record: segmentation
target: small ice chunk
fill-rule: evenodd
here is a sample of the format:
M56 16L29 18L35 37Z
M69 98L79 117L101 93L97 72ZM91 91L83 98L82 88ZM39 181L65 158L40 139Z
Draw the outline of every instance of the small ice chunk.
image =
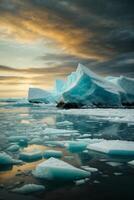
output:
M128 164L134 166L134 160L130 161L129 160Z
M69 121L64 121L60 122L57 122L56 125L61 126L69 126L73 125L73 123Z
M43 143L42 139L37 137L38 138L34 138L28 143L31 144L40 144L38 145L42 144L43 144Z
M92 173L93 172L98 172L98 169L96 168L91 167L87 166L81 166L81 168Z
M87 144L83 142L75 141L77 142L69 142L65 144L65 145L68 151L69 150L71 152L80 152L85 150L87 146Z
M107 164L113 167L117 167L122 165L122 163L118 162L106 162Z
M86 181L90 179L80 179L82 180L76 180L75 183L76 185L80 185L85 183L88 182Z
M12 192L20 193L23 194L27 194L37 192L41 192L45 190L45 186L41 185L33 184L27 184L23 186L18 188L13 189Z
M122 173L116 172L112 173L116 176L118 176L122 175Z
M35 170L33 171L33 175L38 178L41 178L51 180L63 180L70 181L77 180L89 177L90 176L90 172L85 171L75 167L61 160L53 158L49 158L48 160L43 162L38 165L37 166Z
M91 150L100 151L98 152L106 153L112 155L120 155L124 156L126 155L130 156L134 155L134 142L130 141L113 140L112 140L105 140L103 141L98 143L90 144L89 144L87 148Z
M48 158L52 157L57 158L61 158L63 155L62 151L52 150L46 150L43 154L44 158Z
M27 142L28 140L29 139L25 136L12 136L8 137L9 142L19 142L23 140L23 141Z
M19 157L20 157L21 160L29 162L28 161L30 162L42 159L42 151L35 149L29 152L21 152Z
M20 164L23 162L21 160L17 160L12 158L11 156L4 152L0 153L0 165L5 165L16 164Z
M13 145L11 145L11 146L7 148L7 151L13 152L18 151L20 147L18 146L20 145L15 144Z

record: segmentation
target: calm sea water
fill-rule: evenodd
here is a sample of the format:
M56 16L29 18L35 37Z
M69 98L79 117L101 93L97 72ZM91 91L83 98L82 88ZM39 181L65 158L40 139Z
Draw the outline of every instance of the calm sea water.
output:
M64 155L63 160L75 166L80 167L86 165L97 168L99 172L93 174L88 182L78 186L71 182L70 183L54 181L43 181L33 178L31 171L43 160L39 160L30 162L26 162L22 165L4 166L0 166L0 199L7 199L11 198L18 199L68 199L107 199L105 198L114 199L134 199L134 193L133 189L134 183L134 168L128 165L127 162L134 159L134 157L116 157L92 151L71 152L60 146L45 145L45 139L43 133L46 128L55 128L78 131L81 135L65 135L56 137L53 134L48 140L56 141L60 141L61 146L65 140L73 140L85 138L89 138L93 139L96 138L100 139L125 140L134 141L134 124L132 123L111 122L106 120L96 119L89 116L71 115L66 115L58 113L56 107L51 105L33 105L28 103L24 100L9 100L5 99L0 101L0 152L6 152L14 158L19 158L19 153L22 151L30 151L33 149L38 149L43 150L48 149L61 150ZM10 192L13 188L21 186L28 183L44 184L46 188L45 192L41 194L23 196ZM20 147L20 150L16 152L10 152L6 150L12 143L9 139L10 136L23 136L27 137L29 143L19 143ZM72 125L58 125L58 122L62 122L67 121L72 122ZM30 145L30 141L35 138L39 140L34 143ZM112 166L108 163L116 164L116 166Z

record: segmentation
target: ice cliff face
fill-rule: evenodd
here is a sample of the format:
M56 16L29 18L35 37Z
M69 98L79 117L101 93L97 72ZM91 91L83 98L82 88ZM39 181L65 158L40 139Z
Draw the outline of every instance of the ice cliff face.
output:
M55 99L52 93L45 90L44 90L37 88L29 88L28 94L28 98L29 102L34 103L47 103L45 104L51 103L55 103Z
M67 80L65 89L62 95L65 103L71 102L84 105L89 105L104 106L108 107L109 106L121 106L120 90L112 83L106 80L93 72L84 66L80 64L79 63L77 70L69 75Z
M134 102L134 80L133 78L129 78L124 76L119 76L121 77L106 77L106 81L107 80L112 83L116 85L116 86L121 88L124 91L121 94L121 99L123 104L133 104Z

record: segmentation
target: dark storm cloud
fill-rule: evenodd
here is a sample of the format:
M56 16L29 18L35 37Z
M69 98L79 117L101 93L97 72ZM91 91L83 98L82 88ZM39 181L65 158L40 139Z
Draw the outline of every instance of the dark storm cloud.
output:
M134 1L130 0L87 0L27 0L0 0L0 25L5 27L7 26L8 34L19 39L34 40L40 38L49 38L55 41L62 46L66 53L62 55L56 54L47 54L37 58L42 60L51 67L50 69L46 68L45 69L39 68L38 73L44 73L63 74L63 69L66 76L77 64L79 62L92 67L98 72L114 74L125 73L129 74L133 72L133 64L124 63L124 57L119 56L122 54L125 55L125 60L128 60L129 53L134 52ZM18 70L24 73L37 73L37 69L31 68L33 69ZM105 59L110 61L92 65L96 58L98 60ZM117 63L117 55L122 59L122 64ZM16 71L18 69L12 69Z

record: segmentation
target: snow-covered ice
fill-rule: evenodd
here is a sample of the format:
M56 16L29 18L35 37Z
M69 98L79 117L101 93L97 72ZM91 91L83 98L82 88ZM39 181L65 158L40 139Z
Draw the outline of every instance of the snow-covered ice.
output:
M53 158L49 158L48 160L41 163L42 164L37 165L36 169L33 171L33 175L38 178L40 178L52 180L69 180L67 181L77 180L89 177L90 176L90 172L85 171L75 167L61 160Z
M90 150L93 150L98 151L104 153L106 153L110 155L122 155L126 156L125 155L129 156L134 155L134 142L130 141L116 140L105 140L103 141L98 143L90 144L86 147Z

